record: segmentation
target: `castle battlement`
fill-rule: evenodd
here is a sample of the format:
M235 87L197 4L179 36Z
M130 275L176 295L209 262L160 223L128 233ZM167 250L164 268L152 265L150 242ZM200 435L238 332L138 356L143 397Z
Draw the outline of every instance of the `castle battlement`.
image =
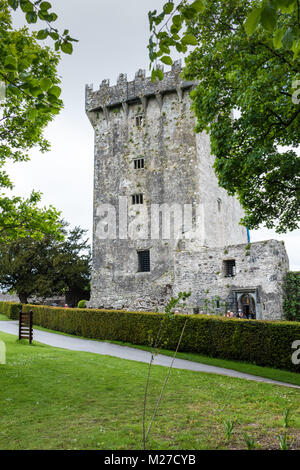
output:
M180 100L182 99L182 93L184 89L188 89L193 87L195 83L192 81L186 81L181 78L180 74L182 69L180 60L175 62L169 72L164 73L164 77L162 81L157 80L153 83L150 77L146 77L145 70L140 69L136 72L134 80L127 82L127 74L120 74L117 80L117 84L111 87L109 80L103 80L98 90L94 91L92 85L86 85L86 111L88 112L105 110L103 109L132 103L141 102L146 109L145 100L151 97L158 97L168 93L176 91Z

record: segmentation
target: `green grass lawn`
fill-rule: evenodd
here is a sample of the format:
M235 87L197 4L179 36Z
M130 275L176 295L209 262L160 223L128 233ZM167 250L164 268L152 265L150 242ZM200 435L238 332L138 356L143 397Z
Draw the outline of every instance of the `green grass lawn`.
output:
M0 321L10 321L10 320L7 316L0 313Z
M183 352L179 351L176 357L187 360L224 368L234 370L248 374L256 375L260 377L264 377L270 379L293 384L300 385L300 375L299 373L278 369L274 369L270 367L264 367L249 363L205 356L200 354ZM146 351L151 351L151 348L143 345L137 345L129 343L125 343L120 341L106 341L110 343L118 344L122 346L128 346L133 348L142 349ZM40 330L62 335L69 336L76 338L80 338L80 336L71 335L57 331L51 330L38 326L34 325L34 328ZM160 354L164 354L168 356L173 356L174 351L164 349L160 349ZM0 314L0 321L10 320L9 318L5 315ZM98 338L93 341L100 341Z
M142 414L145 382L148 366L141 363L88 353L68 351L35 343L31 346L24 341L18 342L14 336L0 332L0 339L6 343L8 364L0 365L0 449L142 449ZM300 391L291 388L247 381L221 376L173 369L148 443L148 449L245 449L244 432L254 438L258 449L279 449L279 436L283 434L283 412L288 408L292 410L292 421L286 431L293 449L300 449ZM151 395L147 413L149 418L167 371L163 366L153 366L150 384ZM237 420L232 435L226 439L224 421Z
M195 353L181 352L179 351L176 357L196 362L234 370L254 375L288 383L295 384L300 386L300 373L260 366L250 363L210 357ZM125 346L151 351L151 348L143 345L135 345L118 341L106 341L108 342ZM68 336L77 337L79 336L70 335L57 331L46 329L35 325L34 328L44 331L52 332L56 334L66 335ZM159 352L164 355L173 356L174 352L170 350L160 349ZM98 339L94 341L99 341Z
M219 358L214 358L195 353L181 352L176 353L178 358L215 366L234 370L258 376L280 381L293 384L300 385L300 374L289 371L260 366L250 363L230 360ZM108 342L125 346L151 351L151 348L143 345L135 345L118 341L106 341ZM61 332L48 329L34 325L34 328L44 331L52 332L58 334L80 338L79 336L71 335ZM174 351L160 349L159 353L166 355L173 356ZM10 320L7 316L0 314L0 321ZM98 339L94 341L100 341Z

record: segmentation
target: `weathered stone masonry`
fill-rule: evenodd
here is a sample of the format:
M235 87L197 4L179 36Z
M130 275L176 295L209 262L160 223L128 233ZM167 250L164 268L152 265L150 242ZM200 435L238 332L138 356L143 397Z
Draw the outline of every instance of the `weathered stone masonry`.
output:
M232 310L240 307L247 291L254 303L257 317L277 318L282 314L281 299L281 284L282 276L289 266L284 247L280 242L272 241L252 244L248 249L246 229L238 224L243 213L238 201L219 188L212 166L213 162L207 134L194 134L195 119L190 107L190 92L195 83L184 81L180 76L181 66L176 62L170 72L166 72L161 82L154 83L140 70L133 81L128 82L125 74L120 75L116 86L110 86L108 81L104 80L96 92L88 85L86 91L86 111L95 131L94 222L92 292L90 307L125 308L150 310L163 307L172 294L182 290L192 290L188 311L201 308L204 298L219 296ZM198 215L198 226L192 231L183 229L180 237L151 237L151 208L155 204L169 207L189 205L193 208L193 223ZM104 239L102 227L105 220L102 209L104 204L114 207L116 215L116 232L113 238ZM150 272L139 272L139 251L148 251L150 255ZM234 276L226 277L224 262L228 257L236 262ZM128 237L120 227L120 215L128 207ZM133 204L133 195L142 195L142 204ZM143 168L138 168L134 161L143 158ZM120 210L120 196L123 202Z
M247 305L243 301L248 294L253 299L256 319L277 319L282 317L282 286L283 278L289 267L286 251L282 242L275 240L230 246L212 249L205 247L194 253L188 250L188 245L184 251L175 254L175 276L174 289L175 293L183 290L187 290L192 286L191 304L205 311L205 299L210 299L211 301L207 309L209 313L211 307L216 311L222 311L222 300L226 302L226 307L230 310L235 311L239 308L244 309ZM235 260L236 274L232 277L227 277L224 268L225 262L229 260ZM215 300L218 296L220 300L220 308L217 308Z

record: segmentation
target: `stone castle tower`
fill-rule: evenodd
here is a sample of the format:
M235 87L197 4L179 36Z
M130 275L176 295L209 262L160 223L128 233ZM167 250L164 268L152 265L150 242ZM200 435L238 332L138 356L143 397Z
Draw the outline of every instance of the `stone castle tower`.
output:
M237 200L227 195L226 191L219 187L212 167L213 162L207 133L194 134L195 118L191 109L190 92L195 84L180 78L181 66L177 61L161 82L152 83L143 70L137 71L134 81L128 82L126 75L120 74L116 86L110 86L109 81L104 80L96 92L88 85L86 89L86 111L95 132L93 263L91 307L119 308L151 310L164 307L170 296L181 290L191 290L189 310L196 312L201 308L205 292L214 289L214 295L236 309L242 305L241 297L247 295L248 302L259 318L263 316L261 302L264 291L261 286L249 282L246 275L239 282L237 291L234 281L238 278L240 263L245 267L245 260L238 262L248 241L246 229L239 224L243 212ZM271 241L281 253L283 272L287 265L285 250L279 242ZM221 308L219 299L215 308Z

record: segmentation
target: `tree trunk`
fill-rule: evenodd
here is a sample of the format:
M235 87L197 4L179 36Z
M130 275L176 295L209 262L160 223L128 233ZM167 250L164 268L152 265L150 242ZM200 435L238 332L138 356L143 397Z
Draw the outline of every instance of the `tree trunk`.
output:
M18 293L18 298L19 296L20 303L25 304L29 303L28 302L28 297L26 293Z

